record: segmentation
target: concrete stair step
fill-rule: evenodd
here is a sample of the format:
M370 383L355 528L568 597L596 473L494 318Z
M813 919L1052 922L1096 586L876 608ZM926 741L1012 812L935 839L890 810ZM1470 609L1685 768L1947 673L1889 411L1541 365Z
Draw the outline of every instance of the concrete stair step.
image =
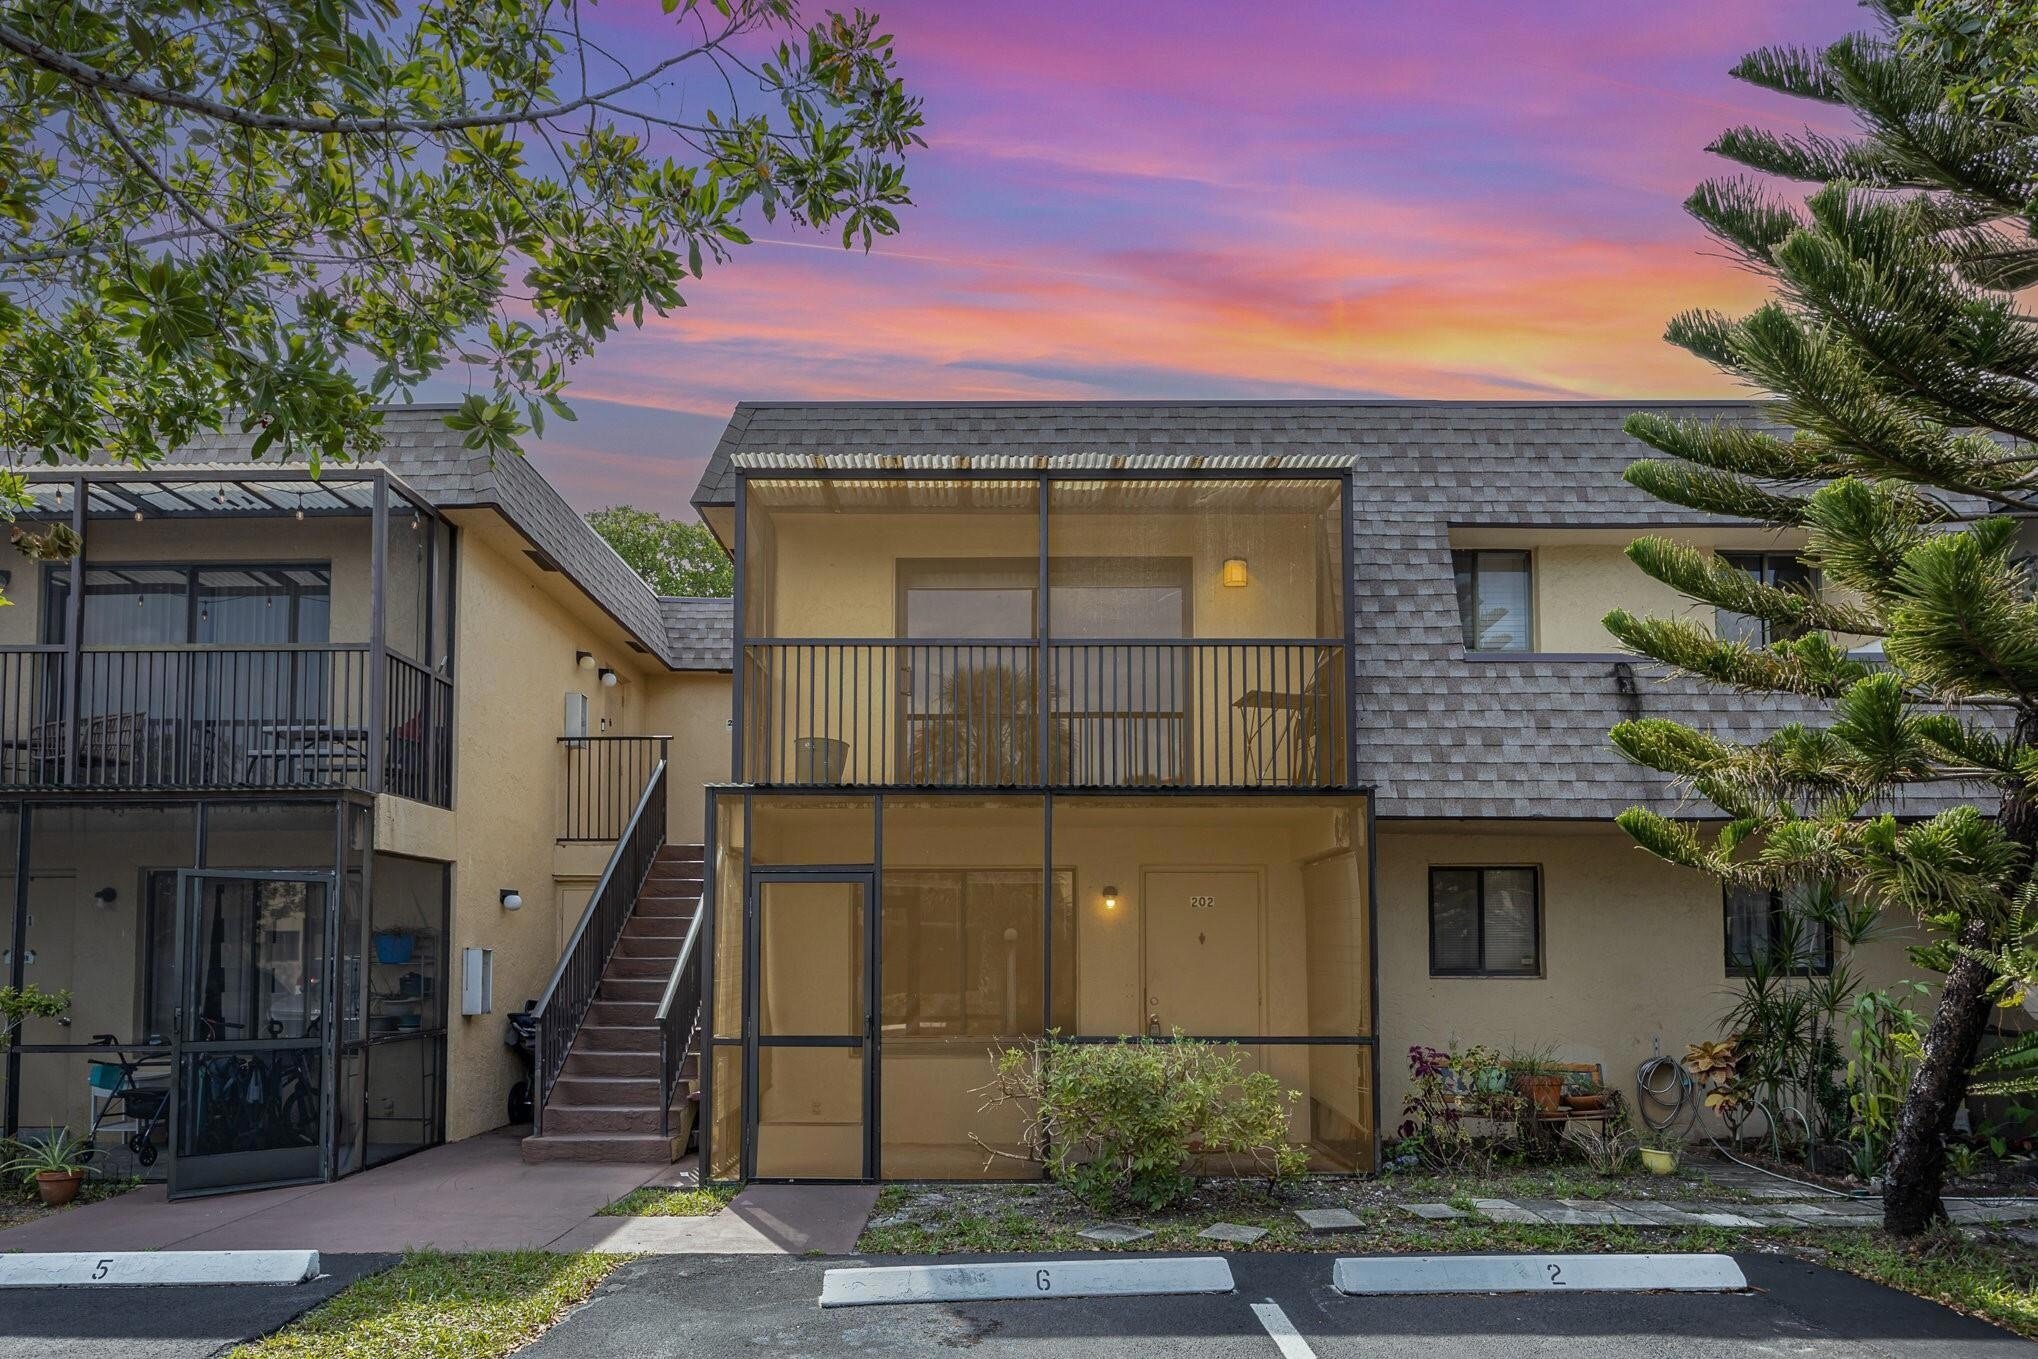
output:
M668 1164L678 1158L685 1144L684 1136L662 1136L655 1133L583 1133L554 1135L548 1132L545 1136L524 1138L520 1146L526 1163L562 1162L656 1164Z
M595 1003L647 1003L654 1006L661 1000L666 982L665 977L627 977L614 975L612 971L603 978L598 988Z
M634 904L631 920L676 917L680 917L689 921L700 909L700 899L696 896L640 896Z
M598 999L590 1005L584 1024L608 1027L623 1026L654 1026L657 1007L656 999L615 1000Z
M663 939L672 941L675 947L683 942L692 923L693 912L682 914L636 914L626 921L623 930L622 938Z
M704 859L704 846L700 844L669 844L660 847L656 857L656 862L684 862L701 863Z
M583 1022L571 1051L576 1055L603 1052L658 1053L660 1045L659 1031L655 1025L613 1025Z
M571 1065L553 1085L552 1097L547 1107L547 1117L554 1109L566 1107L617 1107L628 1106L655 1107L660 1093L655 1058L650 1076L625 1076L571 1071Z
M575 1045L562 1069L562 1075L637 1078L657 1078L662 1064L657 1050L604 1050L590 1049Z
M682 940L677 937L649 937L635 936L625 933L618 941L616 951L611 960L611 967L617 961L628 959L662 959L668 964L677 958Z
M547 1110L545 1121L546 1136L592 1133L622 1133L655 1134L659 1132L659 1112L655 1106L555 1106Z
M654 980L662 988L665 981L669 978L676 955L676 951L663 957L638 955L624 952L619 949L618 954L611 957L604 975L604 982L612 980Z

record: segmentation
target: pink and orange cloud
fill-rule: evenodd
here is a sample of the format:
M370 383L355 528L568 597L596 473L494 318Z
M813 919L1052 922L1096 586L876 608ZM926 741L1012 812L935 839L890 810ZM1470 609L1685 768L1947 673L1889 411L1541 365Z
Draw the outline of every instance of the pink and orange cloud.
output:
M686 309L612 342L576 372L573 392L583 418L540 447L541 465L583 507L627 499L670 511L683 505L721 422L737 399L971 399L1260 396L1603 397L1731 394L1729 381L1659 339L1665 319L1688 306L1746 309L1762 295L1762 282L1724 259L1679 207L1694 182L1723 170L1702 148L1737 121L1798 127L1807 110L1730 80L1726 71L1744 50L1771 43L1824 44L1864 22L1852 0L1657 6L1628 1L1224 4L1218 0L997 6L941 0L869 0L895 34L907 82L926 98L928 149L910 165L916 203L900 236L864 256L758 225L759 244L697 284ZM659 8L648 1L606 11L636 42L658 41Z

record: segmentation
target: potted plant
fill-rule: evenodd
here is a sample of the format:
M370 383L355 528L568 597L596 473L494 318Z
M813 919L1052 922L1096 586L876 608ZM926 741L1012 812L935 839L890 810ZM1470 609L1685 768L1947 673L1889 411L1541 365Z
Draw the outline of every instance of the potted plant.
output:
M90 1142L70 1136L67 1129L58 1129L41 1139L25 1139L14 1144L15 1156L0 1167L0 1173L19 1175L24 1183L32 1182L45 1206L59 1207L70 1203L77 1195L87 1172L86 1162L92 1151Z
M1560 1113L1564 1079L1547 1048L1514 1049L1506 1059L1504 1066L1514 1087L1531 1102L1538 1114Z
M1645 1136L1639 1154L1645 1168L1655 1175L1667 1176L1675 1172L1678 1166L1683 1139L1669 1129L1653 1130Z
M1610 1097L1610 1091L1601 1083L1583 1075L1574 1081L1564 1083L1562 1091L1562 1104L1571 1110L1582 1113L1594 1113L1606 1110Z

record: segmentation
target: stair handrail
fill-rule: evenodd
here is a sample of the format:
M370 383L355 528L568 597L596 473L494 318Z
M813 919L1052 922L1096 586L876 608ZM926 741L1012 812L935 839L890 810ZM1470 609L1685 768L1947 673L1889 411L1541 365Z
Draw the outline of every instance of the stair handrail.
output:
M703 993L702 964L697 946L705 914L704 901L695 911L657 1009L654 1021L660 1032L661 1081L660 1086L660 1135L671 1137L670 1114L673 1093L684 1068L686 1056L701 1025ZM707 1061L704 1044L700 1060Z
M660 759L653 769L541 997L534 1006L534 1064L533 1135L542 1137L545 1106L635 904L636 897L666 839L666 760Z

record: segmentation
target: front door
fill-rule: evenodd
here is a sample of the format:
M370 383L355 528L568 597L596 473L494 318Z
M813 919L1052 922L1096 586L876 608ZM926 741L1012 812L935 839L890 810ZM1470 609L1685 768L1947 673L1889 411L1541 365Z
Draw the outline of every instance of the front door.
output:
M1254 869L1152 870L1144 873L1140 906L1144 924L1144 993L1146 1030L1151 1036L1165 1036L1178 1028L1187 1036L1246 1038L1262 1033L1260 874Z
M752 874L747 937L750 1005L746 1111L746 1179L862 1180L874 1177L868 1111L871 1102L869 1049L874 1039L868 916L874 895L870 873Z
M171 1196L320 1180L324 1173L325 1080L332 986L327 937L334 888L330 874L214 871L179 872L178 1001L173 1024L173 1060L177 1078L168 1189Z

